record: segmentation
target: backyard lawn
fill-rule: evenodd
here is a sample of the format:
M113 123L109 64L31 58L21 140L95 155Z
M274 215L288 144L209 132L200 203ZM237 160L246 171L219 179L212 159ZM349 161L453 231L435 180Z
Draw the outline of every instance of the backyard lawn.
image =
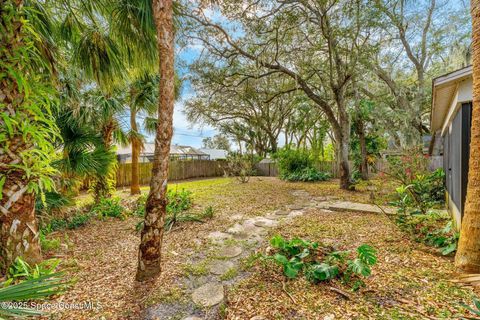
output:
M314 202L318 197L335 198L367 203L371 201L370 191L338 191L337 181L310 183L287 183L276 178L256 177L243 184L232 178L224 178L190 181L173 184L168 188L187 189L193 192L194 205L190 212L201 212L209 206L213 206L214 216L202 222L186 222L177 224L166 234L162 263L162 275L154 282L140 284L134 281L139 237L136 227L141 218L132 215L123 220L115 218L91 219L88 224L75 230L53 232L48 237L61 239L62 245L49 255L63 257L63 267L76 280L72 288L51 302L67 302L90 301L94 308L79 310L58 311L53 317L63 319L87 319L102 317L106 319L182 319L188 316L195 316L206 319L252 319L311 319L383 319L456 318L465 312L460 303L471 303L471 289L462 289L448 281L453 271L452 258L441 256L433 249L411 241L386 215L349 212L335 212L317 207ZM372 269L372 275L365 280L365 286L354 292L346 285L337 280L312 285L302 278L287 281L278 265L258 258L258 254L267 252L269 239L277 233L287 238L296 237L319 242L338 250L353 249L362 244L369 244L377 249L378 262ZM258 216L270 216L277 209L287 209L296 214L274 221L279 223L256 234L258 241L234 237L222 239L228 229ZM223 284L224 296L222 301L210 307L203 307L197 302L192 302L192 292L203 285L213 282ZM220 252L224 245L233 248L241 248L241 253L222 258ZM116 194L127 205L135 200L126 191L118 190ZM211 266L217 263L228 267L213 275ZM84 197L80 200L84 204L90 200ZM385 195L392 189L383 189Z

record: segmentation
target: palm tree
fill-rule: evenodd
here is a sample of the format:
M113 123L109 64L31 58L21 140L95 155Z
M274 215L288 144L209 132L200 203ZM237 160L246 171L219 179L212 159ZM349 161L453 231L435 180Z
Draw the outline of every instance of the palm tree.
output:
M53 142L58 136L55 124L50 112L52 86L50 81L52 70L48 58L41 50L43 44L41 34L49 28L49 24L34 18L35 13L40 16L43 12L25 9L22 0L0 0L0 144L3 148L0 152L0 273L6 270L16 257L22 256L29 264L41 260L41 254L35 210L35 194L40 194L54 186L51 177L55 172L50 165L49 157L54 153ZM41 25L42 30L37 33L32 30Z
M166 212L167 199L166 198L170 147L173 130L172 124L175 94L174 55L174 40L173 7L172 0L152 0L153 17L156 25L160 80L159 85L158 118L158 123L155 140L155 149L149 195L147 199L144 225L141 234L141 239L136 277L137 281L144 281L158 276L161 271L161 252L164 230L164 223Z
M469 272L480 273L480 0L471 0L472 27L473 75L473 99L469 168L466 203L464 215L462 223L460 236L457 253L455 259L455 264L458 269L465 272Z

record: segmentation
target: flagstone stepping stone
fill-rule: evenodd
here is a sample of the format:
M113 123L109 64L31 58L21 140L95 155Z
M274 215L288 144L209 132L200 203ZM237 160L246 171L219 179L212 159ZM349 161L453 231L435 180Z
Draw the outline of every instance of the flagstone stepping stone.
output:
M266 219L273 220L275 220L281 219L281 216L274 214L270 214L263 217Z
M194 290L192 294L192 299L194 303L203 307L210 307L219 304L224 298L224 290L223 285L217 282L209 282Z
M234 221L241 220L243 219L243 215L239 214L237 214L230 216L229 219Z
M246 233L245 232L245 230L243 226L238 223L236 223L236 224L227 230L226 232L232 235L237 235Z
M254 225L258 227L272 227L278 224L276 221L265 219L261 219L263 220L259 220L255 221Z
M305 207L303 205L293 204L295 205L290 205L286 207L290 210L301 210Z
M209 269L210 273L214 274L215 275L222 275L224 274L231 269L234 268L235 264L234 263L230 261L225 261L217 260L215 261L214 261L210 264Z
M302 210L295 210L291 211L290 215L291 217L295 217L304 215L305 212Z
M289 213L288 211L284 210L277 210L276 212L275 210L275 215L283 216L287 216Z
M215 243L221 243L224 241L232 238L232 235L230 234L218 231L216 231L209 233L207 236L208 239Z
M203 320L202 318L195 316L190 316L183 318L183 320Z
M243 251L241 247L232 245L228 246L225 246L221 248L220 249L217 253L217 256L223 258L233 258L239 256L242 252Z

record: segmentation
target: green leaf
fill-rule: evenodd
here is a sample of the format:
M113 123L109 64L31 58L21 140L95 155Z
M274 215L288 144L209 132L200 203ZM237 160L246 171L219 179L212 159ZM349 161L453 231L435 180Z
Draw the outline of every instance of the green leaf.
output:
M292 265L288 263L284 266L284 272L285 276L292 279L297 277L299 272L299 270Z
M348 262L348 270L349 270L358 275L362 275L366 277L367 277L371 274L371 270L368 264L363 261L362 259L358 258Z
M288 260L287 257L281 254L278 253L274 255L274 260L279 263L283 265L284 265L288 264Z
M358 258L364 263L368 265L374 265L377 261L376 253L376 249L366 244L364 244L357 248L357 250Z
M447 255L457 250L457 244L458 243L454 242L443 248L441 250L442 255Z
M270 244L275 248L283 249L285 246L285 242L284 238L279 235L275 235L270 241Z
M309 267L307 271L307 279L312 282L324 281L332 279L336 277L339 273L339 271L338 266L333 265L333 266L325 263L322 263L318 264L314 264L310 266Z

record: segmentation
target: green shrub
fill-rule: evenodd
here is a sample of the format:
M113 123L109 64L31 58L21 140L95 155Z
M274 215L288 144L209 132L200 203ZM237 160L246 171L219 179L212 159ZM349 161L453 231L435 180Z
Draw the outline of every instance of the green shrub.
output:
M139 196L136 202L136 205L134 211L133 209L133 214L140 217L144 217L145 213L145 207L147 198L147 194L143 194Z
M74 216L70 219L69 220L67 224L68 229L76 229L83 226L87 224L87 223L91 217L91 215L86 213L87 214L79 214Z
M16 282L26 280L38 279L55 273L55 269L56 270L61 261L60 259L51 259L45 260L31 267L29 264L19 257L18 256L14 263L9 267L7 276L10 281Z
M308 153L304 151L300 150L283 148L278 151L273 157L276 159L280 173L281 175L299 171L305 168L309 168L313 167L313 162Z
M254 165L256 163L256 159L250 155L244 155L237 152L230 152L226 160L227 162L227 174L234 177L242 183L247 183L251 176L255 174Z
M40 242L40 244L43 251L52 251L57 250L60 246L60 239L55 238L53 239L48 239L45 234L41 231L40 232L39 236Z
M324 181L330 179L330 174L322 172L315 168L313 161L310 156L306 151L291 149L280 149L274 156L277 162L279 170L279 175L282 180L291 181L313 182L314 181Z
M312 242L298 238L286 240L282 237L277 235L272 238L270 242L272 247L276 249L276 253L271 256L264 256L265 259L274 261L278 264L282 266L284 275L289 278L297 278L299 274L303 272L307 280L313 283L330 280L336 278L340 278L346 283L350 283L353 279L353 289L357 289L364 284L362 277L368 277L371 273L371 267L377 263L376 250L371 246L364 244L357 248L356 253L356 257L348 259L352 254L348 251L331 251L327 247L321 246L316 242Z
M281 176L281 180L292 181L312 182L315 181L325 181L329 179L331 177L329 173L320 172L315 168L304 168L297 171L282 175Z
M49 234L49 233L67 228L68 223L67 219L63 218L63 219L58 218L54 218L50 220L48 224L47 224L42 228L42 232L43 230L45 234Z
M117 198L103 198L96 204L92 207L91 212L99 217L108 217L119 218L124 219L125 215L124 209L120 203L120 198L116 197Z
M167 213L165 221L165 227L168 231L171 230L176 223L181 222L190 221L203 222L202 218L211 218L213 215L213 208L208 207L199 215L189 214L185 213L193 206L193 199L192 194L189 190L182 189L181 191L175 190L168 190L167 195ZM138 198L135 210L132 212L137 216L143 217L145 214L145 206L147 198L147 195L143 195ZM143 228L143 222L139 222L136 226L136 230L139 231Z
M456 251L459 237L459 233L453 228L453 224L450 217L433 212L425 214L412 214L408 215L404 214L398 214L395 221L401 230L409 234L412 239L430 246L436 247L442 255L448 255Z

